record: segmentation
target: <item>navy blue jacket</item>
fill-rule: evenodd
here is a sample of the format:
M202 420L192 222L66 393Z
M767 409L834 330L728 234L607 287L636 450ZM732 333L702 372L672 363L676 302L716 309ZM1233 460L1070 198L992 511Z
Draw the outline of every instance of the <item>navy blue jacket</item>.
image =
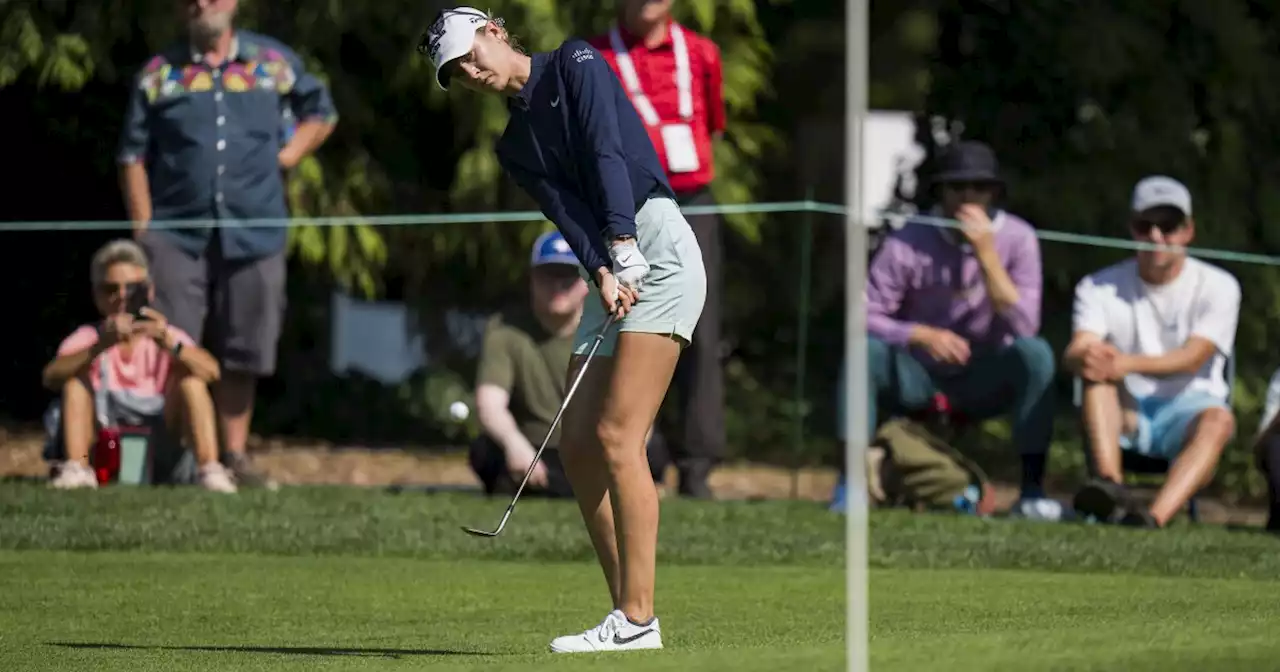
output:
M646 128L614 73L598 51L582 40L576 38L565 41L557 50L533 54L530 77L520 93L509 101L510 120L495 150L500 163L516 182L538 202L543 213L554 222L584 267L593 275L601 266L610 266L607 241L618 235L636 236L635 214L651 196L674 196Z

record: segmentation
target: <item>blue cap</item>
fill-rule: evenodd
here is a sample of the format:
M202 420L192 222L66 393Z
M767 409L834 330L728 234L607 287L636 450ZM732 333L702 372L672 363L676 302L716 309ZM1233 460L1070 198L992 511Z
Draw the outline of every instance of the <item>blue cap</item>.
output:
M579 262L568 244L559 232L554 230L541 235L534 243L531 258L531 265L534 267L551 264L557 264L579 266Z

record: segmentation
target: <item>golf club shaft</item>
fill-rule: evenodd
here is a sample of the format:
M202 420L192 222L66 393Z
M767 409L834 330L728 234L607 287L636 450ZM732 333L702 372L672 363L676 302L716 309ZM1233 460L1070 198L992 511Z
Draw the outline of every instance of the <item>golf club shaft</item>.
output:
M507 519L513 510L522 492L529 480L552 436L559 424L563 415L571 401L577 388L584 377L590 363L604 338L607 331L616 319L616 314L610 314L594 340L584 360L580 369L566 393L565 398L551 424L546 435L527 470L499 526L499 532L505 524Z

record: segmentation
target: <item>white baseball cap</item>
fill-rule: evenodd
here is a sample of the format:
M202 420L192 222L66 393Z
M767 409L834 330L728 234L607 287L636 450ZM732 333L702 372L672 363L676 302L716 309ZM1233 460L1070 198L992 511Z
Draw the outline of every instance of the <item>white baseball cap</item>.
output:
M1134 189L1132 197L1132 212L1142 212L1151 208L1165 206L1176 208L1186 216L1192 216L1192 201L1190 192L1185 185L1175 179L1165 176L1149 176L1138 182Z
M429 55L435 68L436 81L442 90L448 90L447 79L441 80L442 67L453 60L464 56L471 51L478 28L488 22L496 20L485 12L471 7L456 7L441 11L423 36L418 46L418 52Z

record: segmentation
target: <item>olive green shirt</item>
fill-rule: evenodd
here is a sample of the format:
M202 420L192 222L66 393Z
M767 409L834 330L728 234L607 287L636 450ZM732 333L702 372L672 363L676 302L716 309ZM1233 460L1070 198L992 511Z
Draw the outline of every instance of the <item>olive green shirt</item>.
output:
M548 333L528 310L522 311L505 311L492 317L487 324L477 370L477 385L492 384L510 393L509 409L525 437L535 446L540 445L564 398L566 376L573 348L573 335L559 337ZM558 447L560 431L558 427L547 446Z

